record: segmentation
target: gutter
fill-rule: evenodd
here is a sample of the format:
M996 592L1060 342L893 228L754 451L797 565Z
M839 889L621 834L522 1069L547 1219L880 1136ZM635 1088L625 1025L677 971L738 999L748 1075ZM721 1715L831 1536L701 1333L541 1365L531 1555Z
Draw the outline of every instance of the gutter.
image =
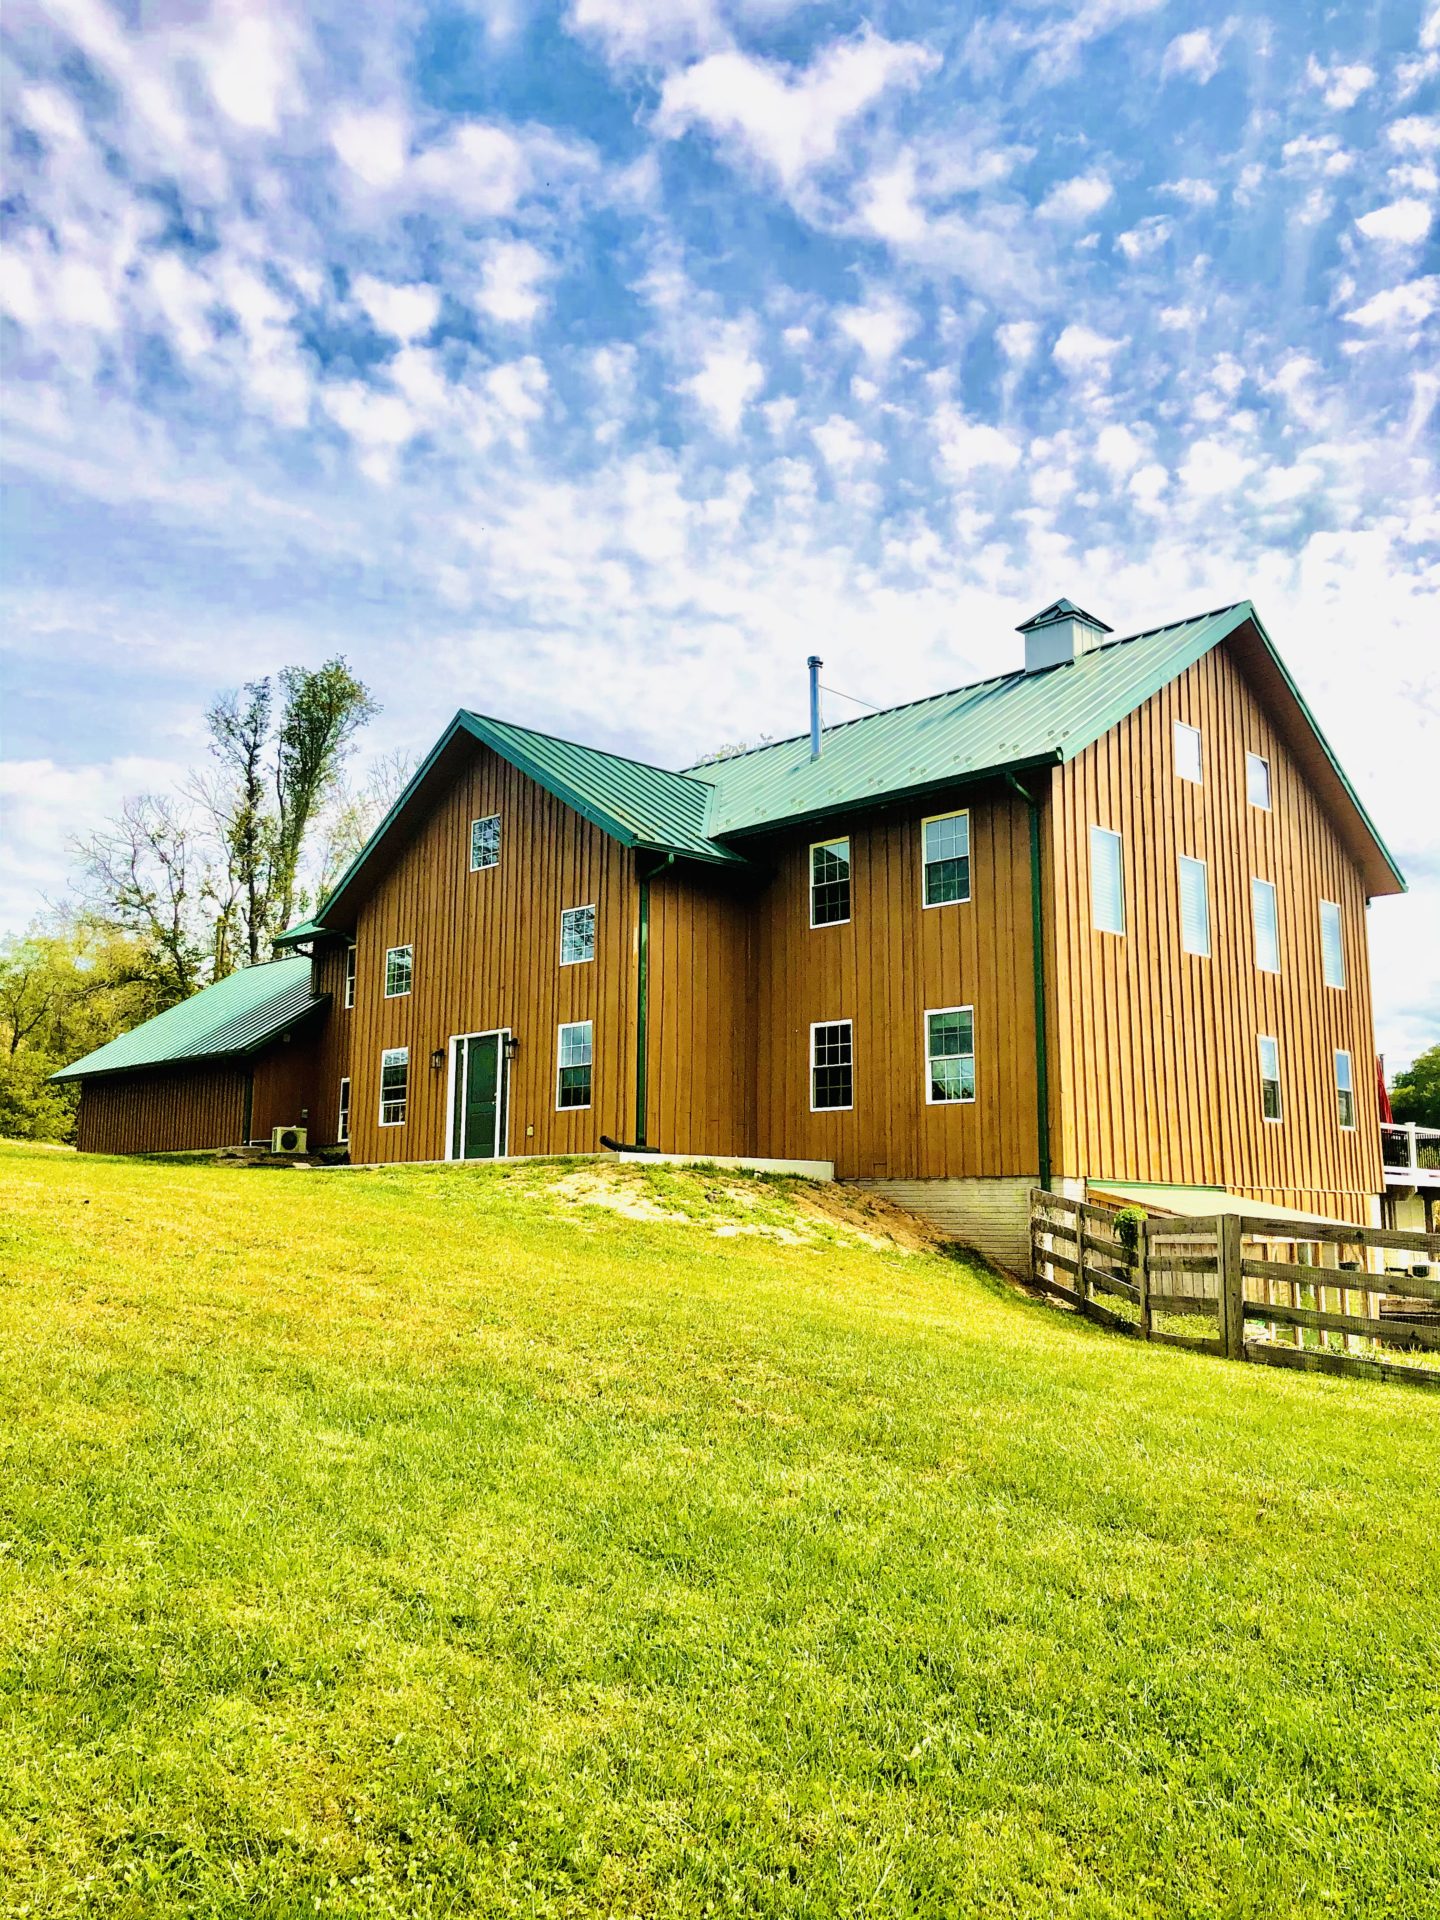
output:
M1043 897L1040 826L1040 803L1010 772L1005 780L1027 805L1029 817L1032 939L1032 963L1036 1044L1036 1122L1040 1188L1048 1190L1051 1185L1051 1159L1049 1117L1048 1049L1043 930Z
M643 1151L647 1146L649 943L650 905L650 881L675 864L676 855L672 852L663 857L657 866L639 872L636 1050L636 1091L635 1146Z

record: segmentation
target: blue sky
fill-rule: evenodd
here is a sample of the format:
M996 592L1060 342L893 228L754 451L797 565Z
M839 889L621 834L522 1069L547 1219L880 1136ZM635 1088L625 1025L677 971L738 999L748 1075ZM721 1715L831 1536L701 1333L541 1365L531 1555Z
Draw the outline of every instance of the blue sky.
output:
M20 927L66 884L65 837L136 788L169 786L199 754L202 709L220 686L342 649L384 702L372 749L423 748L463 703L675 764L715 744L804 727L804 656L818 648L832 684L883 705L1018 663L1017 621L1063 592L1125 631L1252 596L1414 886L1371 916L1381 1043L1396 1061L1440 1036L1440 526L1435 465L1440 325L1440 5L1184 7L1155 0L851 7L761 0L570 0L570 5L208 6L201 0L9 0L3 38L8 236L0 287L8 402L0 926Z

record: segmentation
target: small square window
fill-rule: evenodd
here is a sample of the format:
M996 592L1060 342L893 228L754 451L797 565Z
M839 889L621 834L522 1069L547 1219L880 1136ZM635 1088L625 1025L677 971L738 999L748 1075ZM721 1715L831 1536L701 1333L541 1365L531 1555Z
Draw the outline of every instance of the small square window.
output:
M1178 721L1174 727L1174 744L1175 770L1177 777L1195 784L1201 784L1203 779L1202 762L1202 738L1199 729Z
M849 838L841 838L826 842L813 844L810 849L810 923L812 928L849 922L851 915L851 852Z
M1348 1051L1336 1050L1334 1054L1339 1124L1342 1129L1353 1130L1356 1126L1352 1058Z
M413 967L413 948L408 945L387 950L385 958L385 998L408 996L412 989Z
M1246 753L1247 800L1251 806L1264 810L1271 810L1271 780L1269 760L1255 753Z
M595 907L591 905L562 911L560 951L560 965L567 965L593 961L595 948Z
M408 1098L408 1048L387 1049L382 1052L379 1124L383 1127L402 1125L406 1122Z
M560 1025L558 1032L557 1073L557 1110L590 1108L592 1098L593 1022L586 1021Z
M811 1111L850 1109L853 1105L853 1041L852 1022L846 1021L812 1024L811 1033Z
M969 1103L975 1100L975 1073L973 1008L964 1007L926 1012L926 1034L927 1104Z
M470 871L476 871L498 866L500 854L500 816L497 814L474 820L471 825L470 838Z
M923 856L923 905L927 907L970 901L971 896L970 837L970 818L968 810L924 820L922 824Z
M1279 1122L1282 1118L1281 1095L1277 1040L1273 1036L1261 1035L1258 1042L1263 1116L1266 1121Z

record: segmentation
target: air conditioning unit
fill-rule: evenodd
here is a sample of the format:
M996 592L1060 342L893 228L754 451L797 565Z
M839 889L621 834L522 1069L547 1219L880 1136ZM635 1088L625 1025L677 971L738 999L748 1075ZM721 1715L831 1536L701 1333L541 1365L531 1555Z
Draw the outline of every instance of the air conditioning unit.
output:
M277 1153L302 1153L306 1151L307 1131L304 1127L281 1127L274 1128L271 1138L271 1151Z

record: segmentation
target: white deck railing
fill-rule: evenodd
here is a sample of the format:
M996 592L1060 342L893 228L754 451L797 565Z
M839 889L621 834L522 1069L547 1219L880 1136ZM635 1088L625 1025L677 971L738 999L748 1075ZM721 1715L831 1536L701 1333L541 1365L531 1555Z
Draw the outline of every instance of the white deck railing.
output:
M1440 1129L1423 1127L1412 1123L1403 1124L1381 1123L1382 1149L1385 1177L1389 1184L1440 1186Z

